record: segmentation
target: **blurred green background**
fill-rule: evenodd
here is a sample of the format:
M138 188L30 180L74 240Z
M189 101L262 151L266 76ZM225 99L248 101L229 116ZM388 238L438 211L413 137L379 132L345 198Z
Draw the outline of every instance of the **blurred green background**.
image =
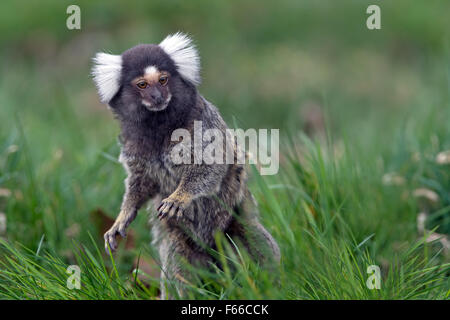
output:
M396 173L407 182L402 188L376 195L367 207L361 206L361 212L380 209L379 205L393 202L392 198L421 187L430 189L439 196L440 222L431 226L439 226L439 232L449 234L448 211L450 204L448 166L439 166L433 161L438 153L450 149L449 123L450 63L450 2L446 0L416 1L367 1L363 0L321 1L280 0L276 1L183 1L179 0L125 1L7 1L0 2L0 167L0 212L4 213L7 223L3 237L37 249L43 233L45 237L44 247L72 260L71 241L87 242L89 231L101 247L102 216L115 217L120 205L125 174L116 160L119 150L117 143L118 125L105 105L100 104L90 73L91 59L98 50L118 54L139 43L159 43L167 34L182 30L193 37L201 55L203 81L198 90L218 107L228 124L246 128L279 128L282 142L302 131L337 150L343 144L353 149L359 164L376 167L374 179L381 182L382 174ZM391 240L416 239L416 216L402 211L416 204L396 207L385 217L388 236L374 246L386 251L385 257L394 251ZM368 30L366 9L371 3L381 6L381 30ZM81 30L68 30L66 9L72 3L81 7ZM149 242L145 215L140 215L132 226L136 231L135 241L138 245ZM354 224L354 233L362 240L380 221L366 221L366 226L359 217ZM286 171L283 160L286 149L282 149L281 173ZM284 232L275 228L275 238ZM421 160L413 161L418 152Z

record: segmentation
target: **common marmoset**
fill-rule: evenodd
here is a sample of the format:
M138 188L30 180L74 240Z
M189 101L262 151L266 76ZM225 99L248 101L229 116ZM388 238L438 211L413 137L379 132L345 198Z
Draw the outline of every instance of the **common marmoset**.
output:
M106 251L109 246L112 251L117 249L116 235L125 237L127 228L147 200L152 199L155 213L150 215L153 243L158 247L162 266L161 279L161 297L166 298L165 280L168 276L172 280L188 278L181 261L185 260L193 265L206 266L213 259L204 247L215 247L215 231L223 232L245 246L251 255L259 261L279 261L280 255L277 243L259 221L256 203L247 186L247 173L243 164L212 163L174 163L170 153L177 144L171 138L173 131L180 128L193 132L194 121L200 121L203 129L217 129L224 133L227 127L216 107L206 100L197 90L200 79L200 63L198 54L189 36L179 33L167 37L159 44L140 44L118 55L98 53L94 59L93 76L102 102L107 103L119 122L121 129L121 151L119 159L128 173L125 183L126 189L119 214L114 224L104 235Z

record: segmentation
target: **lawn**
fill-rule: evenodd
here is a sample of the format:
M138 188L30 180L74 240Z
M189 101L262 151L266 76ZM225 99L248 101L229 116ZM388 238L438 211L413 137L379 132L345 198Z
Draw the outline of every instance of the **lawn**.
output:
M130 228L130 234L112 258L103 251L103 234L118 213L123 194L125 173L119 162L118 125L106 107L100 103L90 74L91 58L102 49L117 54L138 43L156 43L179 29L193 35L202 59L202 83L198 90L218 107L230 127L280 129L280 171L274 176L260 176L252 166L250 188L259 205L261 218L280 246L282 258L278 270L265 270L250 260L246 253L218 236L218 256L225 267L211 270L192 270L195 279L187 285L187 299L450 299L450 26L448 1L409 1L381 2L382 30L368 30L365 23L369 1L285 1L175 1L79 2L82 14L82 30L66 29L66 2L45 1L25 6L19 1L3 1L0 5L0 181L0 299L157 299L159 288L159 258L151 243L147 215L156 213L142 209ZM74 289L67 285L69 265L77 265L81 273L81 288ZM380 289L368 288L368 266L378 266L381 273Z

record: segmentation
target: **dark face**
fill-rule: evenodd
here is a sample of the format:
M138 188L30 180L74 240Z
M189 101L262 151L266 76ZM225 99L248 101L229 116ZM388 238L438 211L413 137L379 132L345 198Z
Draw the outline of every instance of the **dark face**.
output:
M126 51L122 54L123 66L121 80L121 90L117 105L118 110L115 110L126 118L132 118L138 120L146 117L150 111L152 113L164 110L168 107L172 99L176 94L180 77L173 62L167 54L157 45L140 45Z
M136 90L141 99L141 103L150 111L160 111L165 109L168 105L172 96L170 92L169 82L170 80L170 73L166 71L160 71L154 66L150 66L145 69L143 74L137 77L131 81L131 84Z

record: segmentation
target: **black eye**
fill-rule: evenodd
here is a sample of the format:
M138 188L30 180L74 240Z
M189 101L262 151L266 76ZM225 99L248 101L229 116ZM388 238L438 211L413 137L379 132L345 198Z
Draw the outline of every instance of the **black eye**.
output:
M136 84L138 88L143 89L145 89L147 86L147 82L143 81L141 81Z
M159 82L162 86L163 85L167 84L168 80L168 76L166 75L162 75L161 77L160 75Z

